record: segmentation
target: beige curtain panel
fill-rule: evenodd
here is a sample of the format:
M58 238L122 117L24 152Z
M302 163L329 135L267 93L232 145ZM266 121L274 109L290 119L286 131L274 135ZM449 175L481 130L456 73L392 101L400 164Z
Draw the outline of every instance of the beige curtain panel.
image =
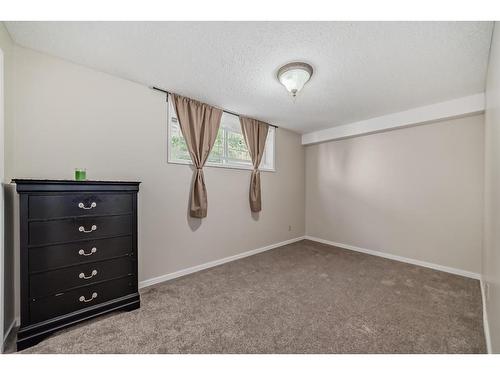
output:
M203 218L207 216L207 209L208 205L207 196L207 192L204 179L203 168L216 139L223 111L214 107L188 98L172 94L173 101L182 133L186 141L187 147L193 163L196 168L192 185L190 204L190 217Z
M249 195L250 207L252 212L260 212L262 208L261 201L261 191L260 172L258 169L264 152L269 125L263 122L253 119L243 117L239 116L243 135L251 157L253 166L253 170L251 175Z

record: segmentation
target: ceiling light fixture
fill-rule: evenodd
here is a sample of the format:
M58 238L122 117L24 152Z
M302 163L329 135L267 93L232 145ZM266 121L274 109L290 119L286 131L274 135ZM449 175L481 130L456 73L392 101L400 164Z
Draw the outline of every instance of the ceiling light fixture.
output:
M311 78L313 73L313 69L311 65L301 62L293 62L287 64L283 66L278 70L277 77L280 83L283 84L293 97L295 98L297 94Z

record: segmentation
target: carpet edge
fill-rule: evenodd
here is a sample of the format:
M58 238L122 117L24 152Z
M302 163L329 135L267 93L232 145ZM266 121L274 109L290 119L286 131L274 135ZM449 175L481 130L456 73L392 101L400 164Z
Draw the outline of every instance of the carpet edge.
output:
M405 257L389 253L367 249L351 245L339 243L312 236L306 235L305 239L349 250L363 253L393 260L415 265L433 269L474 279L479 280L481 279L481 274L470 271L455 268L415 259Z
M306 236L301 236L295 238L269 245L227 257L183 269L148 279L139 282L139 289L141 289L156 284L190 274L206 269L251 256L263 252L283 246L299 241L304 240Z

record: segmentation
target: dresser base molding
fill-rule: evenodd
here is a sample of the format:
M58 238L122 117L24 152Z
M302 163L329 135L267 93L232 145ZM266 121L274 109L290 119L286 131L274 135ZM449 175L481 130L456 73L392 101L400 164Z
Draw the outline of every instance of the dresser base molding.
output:
M106 302L81 310L40 323L24 327L21 326L17 334L17 352L37 344L58 330L65 328L113 311L120 310L131 311L140 307L140 299L139 292Z

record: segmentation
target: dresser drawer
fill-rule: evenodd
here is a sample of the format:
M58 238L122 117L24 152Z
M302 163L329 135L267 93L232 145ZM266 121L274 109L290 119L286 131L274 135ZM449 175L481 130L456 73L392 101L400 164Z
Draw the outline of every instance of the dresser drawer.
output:
M77 218L47 221L37 221L29 222L29 244L30 246L47 244L82 240L123 235L132 233L132 219L131 215L121 215L119 216L110 216L86 218Z
M29 219L47 219L73 216L96 215L121 214L129 213L133 210L131 194L92 193L79 193L75 194L47 195L33 195L29 197Z
M140 306L137 275L138 237L137 196L140 182L122 181L71 181L14 179L19 195L18 209L19 215L19 305L20 325L17 335L17 350L31 346L58 330L118 309L134 309Z
M88 263L75 266L47 272L34 274L30 275L30 297L38 297L51 295L66 290L78 287L82 287L91 283L103 281L134 274L135 267L135 263L133 259L129 257L124 257L92 263Z
M124 236L98 240L91 240L59 245L55 245L43 247L34 247L29 249L29 269L31 273L49 270L83 263L99 261L111 258L132 254L134 250L131 236Z
M35 323L66 314L117 298L137 292L137 283L135 277L127 277L120 279L101 283L81 288L51 296L37 299L30 299L30 319L32 323Z

